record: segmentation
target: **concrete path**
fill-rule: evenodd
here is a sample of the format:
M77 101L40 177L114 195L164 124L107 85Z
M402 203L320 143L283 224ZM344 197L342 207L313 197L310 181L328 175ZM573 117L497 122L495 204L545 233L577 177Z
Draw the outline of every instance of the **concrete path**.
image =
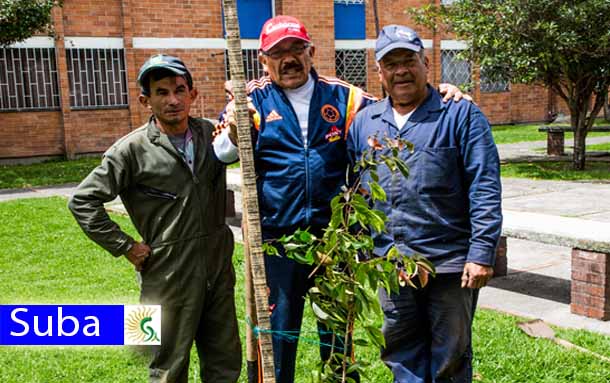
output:
M550 323L565 327L581 328L610 335L610 321L604 322L571 314L569 310L570 292L570 266L571 260L569 248L513 239L508 239L508 276L493 279L488 287L482 289L480 297L480 306L531 318L540 318ZM570 182L560 181L536 181L524 179L503 178L503 209L508 212L513 211L530 212L569 217L577 217L591 221L591 226L595 225L595 221L610 222L610 184ZM0 191L0 201L22 198L48 197L54 195L69 196L73 189L73 185L59 187L22 190ZM546 146L545 142L499 145L502 159L514 159L524 155L535 156L537 152L532 152L532 148ZM227 178L230 190L239 191L240 179L239 169L229 169ZM237 219L230 220L237 238L241 240L241 233L238 226L241 203L240 193L236 193ZM119 199L107 205L111 209L119 212L123 209ZM588 140L589 143L610 142L610 137L596 137Z

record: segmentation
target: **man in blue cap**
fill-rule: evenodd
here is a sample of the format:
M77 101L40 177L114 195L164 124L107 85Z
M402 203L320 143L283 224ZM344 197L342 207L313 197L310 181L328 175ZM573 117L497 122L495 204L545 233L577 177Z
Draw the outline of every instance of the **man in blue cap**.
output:
M93 170L79 186L70 200L69 207L82 228L90 238L116 257L125 256L141 275L141 303L162 305L161 326L161 346L155 346L149 372L150 382L187 382L190 351L195 341L200 361L201 380L207 382L236 382L241 368L241 351L234 302L235 275L232 264L233 240L231 230L224 224L226 191L225 166L215 158L211 145L214 126L210 121L189 117L190 108L197 96L191 74L180 59L166 55L155 55L148 59L140 69L138 80L141 90L139 102L153 114L146 124L118 140L104 155L100 166ZM108 217L103 204L117 198L121 199L133 223L143 240L137 242Z
M384 289L379 292L384 314L383 332L386 344L380 356L394 374L394 383L471 382L472 375L471 327L479 289L491 278L497 245L501 230L501 192L498 155L489 124L477 106L471 103L442 102L441 95L426 82L429 65L422 42L414 30L400 25L390 25L383 28L377 40L375 49L380 79L389 97L359 112L348 134L348 151L352 162L360 158L374 136L379 140L401 138L414 144L413 152L405 148L399 153L411 170L408 178L392 176L386 166L380 165L378 169L380 183L387 193L387 201L374 206L388 215L387 232L374 233L375 255L383 257L394 244L405 255L421 254L435 266L437 275L424 286L402 287L398 293L388 295ZM368 174L363 174L365 186Z

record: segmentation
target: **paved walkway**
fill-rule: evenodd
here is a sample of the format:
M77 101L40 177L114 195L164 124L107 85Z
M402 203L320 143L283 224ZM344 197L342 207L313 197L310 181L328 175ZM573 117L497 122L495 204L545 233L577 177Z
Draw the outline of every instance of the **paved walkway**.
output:
M483 289L480 296L481 306L532 318L540 318L550 323L566 327L582 328L610 335L610 321L604 322L571 314L569 310L570 292L570 248L546 245L520 240L508 239L508 263L509 271L507 276L493 279L488 287ZM503 178L503 208L507 211L520 211L540 213L559 216L577 217L591 221L591 226L597 221L610 222L610 184L587 183L556 181L539 181ZM45 197L54 195L69 196L74 186L60 187L13 191L0 191L0 201L18 198ZM539 155L531 149L545 146L545 142L499 145L502 159L514 159L522 156ZM238 169L229 169L228 174L229 189L239 191L240 177ZM610 142L610 137L597 137L589 139L588 143ZM118 200L109 204L113 210L119 210L123 207ZM241 234L234 219L233 226L236 237L241 237ZM241 211L240 195L236 194L236 208Z

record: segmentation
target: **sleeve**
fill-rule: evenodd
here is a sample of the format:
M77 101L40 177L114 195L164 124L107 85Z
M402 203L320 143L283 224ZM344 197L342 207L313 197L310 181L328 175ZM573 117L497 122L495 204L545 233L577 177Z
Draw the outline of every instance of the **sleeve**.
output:
M114 200L120 192L127 187L129 178L125 162L120 160L115 150L111 149L113 153L104 155L101 165L94 169L81 183L77 188L69 201L68 206L80 226L89 238L116 257L127 253L135 241L132 237L122 231L118 224L111 220L104 207L104 203Z
M239 159L239 155L238 148L231 141L228 134L228 129L222 129L218 135L214 138L213 143L213 149L216 156L218 160L226 164L230 164L235 162Z
M216 158L220 161L226 164L230 164L236 162L239 158L239 151L237 146L232 143L229 137L229 128L222 128L222 124L227 109L231 104L232 100L219 115L219 122L216 126L215 136L213 142L213 148ZM255 111L252 116L252 133L251 135L253 144L256 140L257 134L260 128L261 120L258 110L255 107ZM249 102L253 102L252 98L249 97Z
M487 120L478 108L472 106L468 115L467 126L463 127L460 139L460 150L463 161L466 187L468 191L471 232L470 248L467 257L467 261L485 265L493 266L495 262L495 252L501 233L502 222L500 169L498 152L491 133L491 128Z

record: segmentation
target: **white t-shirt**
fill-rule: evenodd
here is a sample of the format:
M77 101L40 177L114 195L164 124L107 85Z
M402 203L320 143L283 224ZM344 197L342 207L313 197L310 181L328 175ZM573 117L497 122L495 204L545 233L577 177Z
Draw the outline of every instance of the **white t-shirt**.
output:
M307 83L296 89L283 89L295 112L300 126L304 144L307 148L308 127L309 109L315 83L310 73Z
M410 117L416 109L414 109L406 114L403 115L398 112L397 112L395 108L392 108L395 121L399 130L401 130L405 127L406 123Z

